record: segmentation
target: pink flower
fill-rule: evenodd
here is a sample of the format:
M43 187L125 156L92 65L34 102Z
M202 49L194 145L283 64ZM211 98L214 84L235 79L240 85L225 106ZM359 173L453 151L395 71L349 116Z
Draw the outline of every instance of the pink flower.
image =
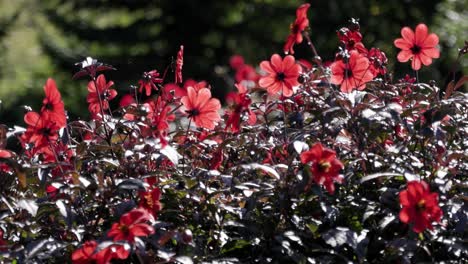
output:
M343 59L339 59L332 63L331 68L332 74L331 78L331 82L336 85L340 85L341 91L348 93L355 89L362 90L365 88L365 84L373 79L373 75L369 68L369 60L363 55L354 50L349 52L350 55L347 64Z
M439 39L437 35L433 33L428 34L428 27L424 24L418 24L414 33L412 29L408 27L401 28L401 34L403 38L399 38L394 41L394 45L402 50L397 55L398 62L406 62L411 59L412 59L411 65L414 70L419 70L421 67L421 63L427 66L431 64L433 58L439 58L440 53L436 46L438 45Z
M294 57L290 55L286 56L283 61L280 55L274 54L269 61L262 61L260 65L261 69L267 73L267 75L262 77L259 81L259 85L264 88L266 88L269 94L275 95L280 91L284 97L289 97L293 95L293 87L299 85L298 78L301 70L301 66L295 63Z

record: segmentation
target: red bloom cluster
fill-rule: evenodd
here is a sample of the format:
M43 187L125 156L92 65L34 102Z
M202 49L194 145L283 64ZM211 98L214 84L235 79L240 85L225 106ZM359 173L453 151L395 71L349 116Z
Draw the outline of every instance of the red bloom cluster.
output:
M26 131L21 137L21 139L23 146L31 146L27 148L31 156L32 155L47 152L50 147L55 144L59 136L58 132L62 128L66 126L66 119L64 105L54 80L49 78L44 87L45 95L46 95L40 112L28 112L24 117L24 121L28 126Z
M307 17L307 12L310 6L310 4L306 3L308 4L302 4L296 11L296 20L290 26L290 34L287 39L283 49L285 53L286 54L291 53L289 54L294 54L294 44L298 44L302 43L303 39L302 33L309 25L309 21Z
M119 223L114 223L108 233L109 238L110 236L115 241L125 241L130 243L134 242L136 237L147 236L154 233L154 228L146 223L151 219L151 215L145 210L139 209L134 209L129 212L121 216Z
M109 109L109 101L116 97L118 93L113 89L109 89L115 84L111 81L107 82L104 75L102 74L97 77L97 80L93 80L88 83L88 91L89 93L87 97L87 101L89 104L88 108L91 114L96 118L107 110Z
M254 125L256 122L256 116L254 112L250 109L250 105L252 102L248 94L248 89L241 84L235 84L236 88L238 89L238 93L232 93L228 94L227 99L228 103L230 101L232 106L232 110L227 112L228 118L226 122L226 130L229 130L236 134L240 129L241 120L241 116L245 113L247 114L247 121L249 125Z
M235 81L244 85L248 87L250 87L256 85L257 81L259 80L259 76L254 67L248 64L246 64L243 57L239 55L233 55L230 60L230 65L233 70L234 68L235 74Z
M404 223L413 223L413 231L418 233L422 232L428 228L432 230L433 228L431 223L434 221L439 222L442 216L442 211L438 205L438 193L430 193L429 185L424 181L412 181L407 183L407 189L400 192L399 196L402 207L399 216L400 220Z
M360 31L360 27L358 21L353 19L350 26L341 28L337 33L340 42L348 53L338 54L335 62L342 60L354 51L356 53L363 55L359 57L368 59L367 65L368 64L363 74L365 75L366 81L362 80L360 86L355 86L360 82L355 82L355 84L345 83L342 87L342 91L349 92L356 88L360 90L364 89L363 83L373 79L379 75L384 75L387 71L386 67L388 60L384 52L377 48L371 48L369 51L362 42L363 37ZM371 79L367 73L369 70L372 75ZM364 62L363 59L360 60Z
M164 90L163 97L167 100L169 101L175 99L179 99L185 96L187 96L187 93L188 87L192 87L197 91L201 90L200 89L209 87L208 83L206 81L202 81L198 82L192 79L187 79L184 83L182 87L174 83L169 83L164 85Z
M341 28L337 33L340 42L344 45L345 49L349 51L353 50L357 50L360 53L367 53L367 50L362 42L362 34L360 33L358 24L354 24L351 28L345 27Z
M92 240L93 241L86 241L81 248L77 249L72 254L72 260L73 264L107 264L111 263L111 260L116 259L124 260L128 258L130 252L127 244L114 244L108 245L101 249L96 241Z
M344 179L339 173L342 168L344 167L340 160L336 158L336 152L330 149L323 147L321 143L317 143L312 146L310 150L302 153L300 156L302 164L307 164L312 163L311 168L313 179L317 184L324 185L329 193L333 194L335 190L334 182L342 183Z
M293 87L299 85L298 78L300 74L301 70L301 66L295 63L294 57L290 55L286 56L283 61L280 55L274 54L269 61L261 61L260 68L268 75L262 77L259 81L259 85L267 90L269 94L274 95L278 94L280 91L282 96L289 97L293 95Z
M402 62L406 62L411 59L411 67L415 70L419 70L421 67L421 63L427 66L431 64L433 58L439 58L440 54L439 50L435 47L438 45L439 39L437 35L433 33L429 34L427 26L424 24L418 24L414 33L412 29L408 27L401 28L401 34L403 38L399 38L394 41L394 44L396 47L401 49L397 57L398 61Z
M157 219L158 214L162 207L160 200L161 194L160 189L156 187L146 191L139 192L139 199L140 197L139 208L140 208L145 210L156 219Z

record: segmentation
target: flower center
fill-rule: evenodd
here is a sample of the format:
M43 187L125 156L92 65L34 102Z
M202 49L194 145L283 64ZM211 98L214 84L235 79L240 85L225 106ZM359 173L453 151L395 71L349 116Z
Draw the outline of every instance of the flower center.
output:
M421 51L421 47L417 45L414 45L411 49L412 53L415 54L419 54Z
M348 79L353 77L353 73L351 69L347 68L346 67L343 73L344 75L345 80L346 79Z
M151 194L148 194L144 196L146 201L146 205L150 208L153 208L154 206L154 205L153 201L152 196Z
M278 74L277 72L277 80L282 81L284 80L286 76L285 75L283 72L279 72Z
M190 109L192 110L187 110L185 111L188 115L189 118L197 116L201 113L200 112L198 109Z
M44 136L48 137L49 136L53 133L50 132L52 132L50 128L48 127L44 127L46 128L43 128L38 132Z
M300 29L299 31L299 25L295 23L293 23L292 25L291 23L290 29L291 27L291 32L295 34L299 33Z
M330 162L326 161L322 161L317 165L319 165L318 167L321 172L325 172L325 173L329 171L329 169L331 166Z
M52 111L53 111L53 104L49 102L48 103L44 105L45 109Z
M125 234L128 234L129 232L129 227L126 225L120 225L119 228L119 230Z
M426 207L425 204L425 200L423 199L419 201L416 205L416 210L419 212L424 211Z

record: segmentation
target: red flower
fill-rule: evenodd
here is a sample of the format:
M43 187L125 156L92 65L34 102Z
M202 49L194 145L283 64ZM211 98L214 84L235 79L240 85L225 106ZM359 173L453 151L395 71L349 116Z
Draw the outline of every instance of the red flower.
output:
M181 44L180 49L177 54L176 66L175 73L175 83L179 83L178 84L183 82L182 75L183 58L184 48Z
M300 157L301 157L301 163L306 164L312 162L311 171L313 175L313 179L317 184L324 185L329 193L333 194L335 190L334 182L342 183L343 177L339 174L340 170L344 167L340 160L336 159L336 152L330 149L324 147L319 143L317 143L312 146L310 150L302 153Z
M0 158L11 158L12 156L11 152L7 150L0 149Z
M261 69L267 73L267 75L261 78L259 82L260 86L267 89L268 93L274 95L281 91L282 95L288 97L292 96L293 92L293 86L299 85L298 78L301 70L301 66L295 63L294 57L290 55L286 56L284 60L277 54L273 54L270 61L262 61L260 65Z
M249 125L255 124L256 120L256 116L254 112L249 108L252 101L251 100L247 93L249 91L244 86L240 84L235 84L236 88L238 89L238 93L230 94L233 102L233 110L228 113L228 118L226 122L226 130L230 129L232 132L236 133L240 130L241 116L245 111L248 115L248 121Z
M129 212L123 215L120 219L119 223L114 223L108 233L108 236L113 238L114 241L118 241L123 240L133 243L136 237L143 236L147 236L154 233L154 229L149 225L146 222L150 219L150 215L144 210L138 209L134 209Z
M245 64L241 66L236 70L235 78L236 82L240 83L241 82L246 81L250 81L257 82L257 81L259 78L259 76L254 67L250 65L246 64Z
M385 75L387 70L386 67L388 60L384 52L377 48L371 48L369 52L367 54L367 58L369 59L370 63L370 68L369 68L375 78L378 74Z
M158 77L161 75L155 70L151 70L153 71L143 73L143 78L139 80L139 91L141 94L144 88L146 92L146 96L150 96L151 94L151 89L158 90L156 84L161 84L163 81L163 79Z
M51 143L55 142L58 138L58 132L60 128L56 123L39 114L35 112L28 112L24 117L24 121L28 124L28 128L22 137L23 142L28 143L33 143L36 148L47 146Z
M41 109L41 114L51 121L56 123L60 127L65 127L66 123L66 117L65 113L64 104L61 98L60 92L59 92L53 79L49 78L46 83L44 89L46 96L43 100L43 105Z
M108 89L114 84L112 81L106 82L105 76L102 74L97 77L96 81L90 81L88 84L88 91L89 93L87 97L87 101L89 104L89 111L94 115L101 114L100 103L100 99L102 104L102 111L109 109L109 100L113 99L118 93L113 89ZM96 87L97 84L97 89Z
M98 242L94 241L86 241L81 248L75 250L72 254L72 260L73 264L110 264L112 259L119 259L123 260L128 258L130 251L123 245L117 244L113 244L106 247L99 251L98 251Z
M126 95L123 95L119 103L119 106L123 108L135 103L135 100L133 95L129 94L124 94Z
M229 61L230 66L235 70L239 69L239 68L245 64L244 59L241 55L232 55Z
M343 59L336 60L331 66L332 75L331 78L331 82L336 85L341 85L341 91L348 93L355 89L362 90L365 88L365 84L373 79L372 73L369 69L369 60L365 56L361 54L356 51L350 51L349 53L350 55L346 64Z
M158 212L161 210L161 205L160 201L161 193L158 187L151 189L150 191L140 192L139 195L140 198L139 207L145 210L152 215L156 220Z
M123 260L127 259L130 253L128 246L128 245L113 244L111 245L106 247L95 254L94 257L95 259L97 264L110 264L112 259L118 259Z
M431 223L435 221L439 222L442 216L442 211L438 205L438 193L431 193L428 184L423 181L412 181L407 183L407 190L401 191L399 195L400 203L403 207L399 214L400 220L404 223L414 223L413 231L419 233L423 232L426 228L433 229Z
M172 83L165 84L164 88L164 92L166 100L170 100L174 97L177 99L182 98L182 97L187 95L187 91L188 87L193 87L197 93L200 89L208 87L208 83L206 81L202 81L198 82L192 79L187 79L184 83L183 87L180 87L179 85Z
M302 43L303 39L302 33L309 25L309 21L307 17L307 12L310 6L310 4L306 3L308 4L302 4L296 11L296 20L291 24L290 29L290 34L287 39L283 49L286 55L289 51L292 54L294 54L294 50L293 48L294 44L298 44Z
M95 261L94 254L98 245L96 241L92 240L93 241L86 241L81 248L75 250L72 254L72 262L75 264L80 264L95 263Z
M160 96L155 101L153 100L147 104L149 106L149 110L148 119L151 123L152 130L154 135L159 137L162 143L165 144L167 143L165 138L167 130L169 129L169 122L175 120L175 114L170 114L171 108L165 100L164 102Z
M181 109L182 112L187 113L189 118L193 119L196 126L205 128L209 129L213 129L221 118L218 111L221 107L219 99L211 98L211 91L207 88L201 88L198 92L192 87L188 87L188 94L181 99L183 105Z
M399 38L394 41L394 45L401 50L397 56L398 62L406 62L411 59L412 59L411 65L414 70L419 70L421 67L421 63L427 66L432 63L432 58L439 58L440 54L439 50L435 47L438 45L439 39L437 35L433 33L428 34L428 27L424 24L418 24L414 33L412 29L408 27L401 28L401 34L403 38Z
M362 42L362 35L359 31L359 28L352 29L346 28L348 27L344 27L337 31L337 34L340 41L345 47L347 51L355 50L359 52L364 54L367 53L367 50Z

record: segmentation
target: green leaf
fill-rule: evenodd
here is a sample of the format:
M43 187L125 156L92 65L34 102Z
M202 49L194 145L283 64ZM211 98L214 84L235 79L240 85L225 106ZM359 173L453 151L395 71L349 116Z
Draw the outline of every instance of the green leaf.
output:
M251 245L252 244L248 241L244 240L234 240L227 242L225 246L222 248L221 253L221 254L225 254L239 249L242 249L247 246Z

